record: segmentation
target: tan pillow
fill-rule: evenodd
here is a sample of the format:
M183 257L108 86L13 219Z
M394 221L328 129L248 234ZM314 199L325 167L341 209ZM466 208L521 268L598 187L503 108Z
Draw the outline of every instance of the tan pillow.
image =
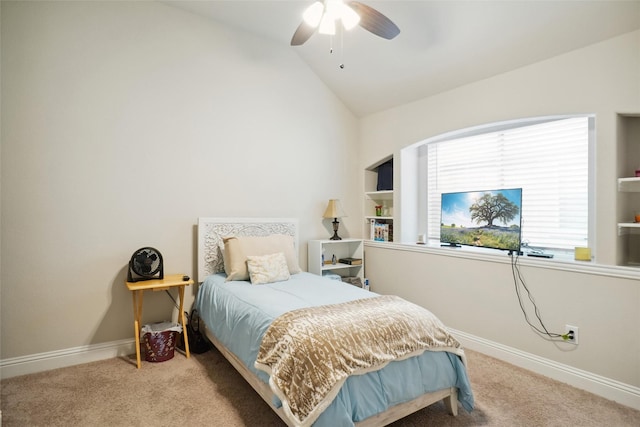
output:
M251 283L255 285L284 281L289 280L290 276L285 256L282 252L260 256L247 256L247 267L249 274Z
M262 237L245 236L229 237L223 239L224 243L224 260L225 272L227 275L227 281L236 280L249 280L249 273L247 267L247 256L255 256L268 255L280 252L284 254L290 274L298 274L301 270L298 264L293 237L285 235L271 235Z

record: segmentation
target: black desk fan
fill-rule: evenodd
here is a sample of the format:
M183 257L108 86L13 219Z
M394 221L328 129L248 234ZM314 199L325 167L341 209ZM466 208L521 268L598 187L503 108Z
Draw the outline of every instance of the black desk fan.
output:
M163 259L161 254L157 249L150 247L143 247L134 252L129 263L128 275L127 277L129 282L133 282L157 279L163 279Z

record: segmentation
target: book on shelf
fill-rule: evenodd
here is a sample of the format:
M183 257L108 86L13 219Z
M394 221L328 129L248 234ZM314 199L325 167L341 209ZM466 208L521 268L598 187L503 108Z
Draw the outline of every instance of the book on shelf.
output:
M341 258L337 261L344 264L353 265L361 265L362 263L362 259L358 258L348 257L344 258Z
M392 221L383 220L375 219L370 219L370 240L390 242L393 241L393 225Z

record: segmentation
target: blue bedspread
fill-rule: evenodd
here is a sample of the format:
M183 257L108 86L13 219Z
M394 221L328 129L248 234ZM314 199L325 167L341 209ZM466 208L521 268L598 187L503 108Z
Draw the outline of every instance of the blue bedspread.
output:
M345 302L378 295L353 286L307 273L291 275L291 280L263 285L253 285L249 282L239 281L225 282L225 274L217 274L210 276L200 285L196 302L196 308L210 331L253 372L267 384L268 374L255 369L254 365L263 335L273 320L285 312L301 308ZM313 424L317 427L351 426L394 405L411 400L425 393L455 386L459 390L458 397L463 407L469 411L473 409L474 401L465 367L459 357L451 353L427 351L420 355L403 361L393 362L376 372L349 377L333 402Z

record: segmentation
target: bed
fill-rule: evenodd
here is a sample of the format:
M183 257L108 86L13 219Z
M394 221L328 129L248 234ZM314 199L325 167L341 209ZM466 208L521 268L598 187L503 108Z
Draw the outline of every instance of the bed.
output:
M382 296L342 282L300 271L297 262L298 228L296 219L218 218L198 218L198 279L200 283L195 305L205 325L205 332L208 338L283 421L290 426L380 426L385 425L441 400L451 415L457 415L459 402L468 412L473 409L474 401L466 371L464 352L447 330L438 330L441 347L434 346L428 350L402 347L403 355L396 360L374 361L369 366L357 365L345 374L340 363L356 363L352 354L313 364L330 366L331 371L309 374L289 389L283 386L282 375L290 372L300 360L283 360L283 354L295 353L307 355L334 345L320 342L316 336L307 347L295 348L291 337L295 331L284 330L283 336L274 335L282 325L290 325L294 316L308 322L304 328L321 327L325 321L309 321L317 316L342 317L352 309L369 311L376 324L381 323L395 311L412 322L421 316L410 314L412 309L425 310L393 296ZM263 243L268 240L277 249L260 248L255 256L245 256L239 265L237 247L238 241ZM274 281L260 275L265 265L278 272ZM378 334L363 323L346 327L360 328L355 333ZM310 386L309 382L314 375L324 383ZM394 340L373 339L373 347ZM311 389L312 398L302 398L304 389ZM332 338L338 328L329 327ZM318 396L313 393L319 389L326 390ZM350 352L359 346L349 344ZM354 341L343 337L338 341ZM300 408L308 404L307 412ZM248 271L237 272L244 266Z

